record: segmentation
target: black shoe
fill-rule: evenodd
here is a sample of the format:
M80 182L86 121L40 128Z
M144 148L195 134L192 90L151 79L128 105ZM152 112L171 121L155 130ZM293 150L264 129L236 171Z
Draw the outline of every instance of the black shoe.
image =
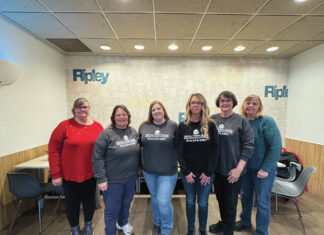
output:
M188 231L187 231L186 235L195 235L195 231L190 230Z
M161 233L161 229L160 226L155 226L157 225L153 224L152 233L152 235L158 235Z
M200 231L200 235L206 235L206 231L201 231L200 229L199 233Z
M241 220L236 222L234 227L234 231L238 231L239 232L245 230L250 230L252 227L251 223L250 225L244 225L242 221Z
M219 233L223 231L223 226L221 221L220 220L217 224L213 224L209 226L209 232L217 234L215 233Z

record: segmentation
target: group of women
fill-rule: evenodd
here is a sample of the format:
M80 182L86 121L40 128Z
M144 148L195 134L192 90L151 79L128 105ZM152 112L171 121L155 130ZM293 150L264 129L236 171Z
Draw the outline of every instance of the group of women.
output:
M94 233L92 222L95 205L95 193L96 183L102 192L105 205L104 215L106 235L115 235L118 228L126 235L133 234L133 227L128 223L129 209L133 199L137 175L142 171L151 196L151 201L153 218L152 235L170 235L173 227L173 209L171 200L178 176L178 161L180 165L180 172L186 196L187 235L195 234L196 200L198 205L199 234L207 234L208 199L213 183L220 210L220 221L209 226L209 232L214 233L233 234L233 232L251 228L251 215L254 193L256 197L257 213L256 234L267 234L270 221L270 200L272 184L274 180L276 165L281 149L281 138L277 125L271 117L263 115L263 108L260 98L254 95L248 96L244 101L242 107L242 115L232 112L237 103L235 95L228 90L220 93L216 100L216 105L222 112L211 116L205 97L199 93L192 94L187 101L185 120L179 124L171 121L163 104L154 100L149 107L148 118L140 126L138 132L130 126L131 114L125 105L116 105L111 115L111 124L105 129L89 117L90 105L86 99L80 98L75 101L72 111L74 117L60 123L53 132L49 144L49 160L53 186L63 185L66 201L66 211L73 235L81 234L79 223L80 204L83 203L84 219L83 234L90 235ZM238 195L241 191L242 206L241 220L235 223Z

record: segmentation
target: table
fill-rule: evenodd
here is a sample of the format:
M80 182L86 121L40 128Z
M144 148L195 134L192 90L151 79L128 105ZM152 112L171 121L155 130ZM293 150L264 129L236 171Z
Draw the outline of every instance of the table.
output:
M30 160L14 166L15 169L37 169L38 173L38 177L40 182L44 182L44 180L43 173L44 169L49 169L48 154L46 154L41 156Z

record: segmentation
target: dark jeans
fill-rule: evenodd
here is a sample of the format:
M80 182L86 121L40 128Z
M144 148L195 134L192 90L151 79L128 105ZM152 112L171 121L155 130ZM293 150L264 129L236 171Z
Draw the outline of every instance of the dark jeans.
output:
M215 188L216 197L218 201L221 218L223 229L223 235L233 235L233 231L235 223L236 216L236 212L238 197L241 187L241 178L236 182L232 184L227 181L228 176L221 175L216 173L214 184Z
M116 183L108 183L108 189L105 191L103 191L103 197L105 205L104 215L105 225L105 235L116 235L116 221L122 227L128 223L129 211L130 206L135 192L135 185L136 179L132 179L134 180L129 180L124 182Z
M96 182L95 178L92 178L80 183L71 181L63 181L63 185L64 193L66 200L66 211L67 217L71 227L79 225L80 205L82 201L83 206L84 216L84 222L91 221L94 215L95 205L95 198Z
M208 201L212 186L212 182L214 181L214 173L210 177L210 184L206 185L201 185L200 182L199 176L195 176L195 182L191 184L187 182L185 177L181 173L182 180L184 187L186 195L186 211L188 226L188 230L191 231L195 230L195 221L196 199L198 195L198 210L199 226L199 230L204 231L206 230L207 221L208 213Z

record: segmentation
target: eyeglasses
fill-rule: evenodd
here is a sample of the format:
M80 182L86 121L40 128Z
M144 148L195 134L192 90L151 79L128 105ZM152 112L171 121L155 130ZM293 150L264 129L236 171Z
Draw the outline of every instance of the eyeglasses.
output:
M203 102L199 101L200 102L193 101L189 103L192 105L203 105Z
M88 109L90 107L88 106L79 106L77 107L75 108L77 109L81 109L79 110L84 109Z
M230 103L233 101L230 99L222 99L221 98L220 103Z
M124 117L129 116L125 113L121 113L123 114L116 114L115 117Z

